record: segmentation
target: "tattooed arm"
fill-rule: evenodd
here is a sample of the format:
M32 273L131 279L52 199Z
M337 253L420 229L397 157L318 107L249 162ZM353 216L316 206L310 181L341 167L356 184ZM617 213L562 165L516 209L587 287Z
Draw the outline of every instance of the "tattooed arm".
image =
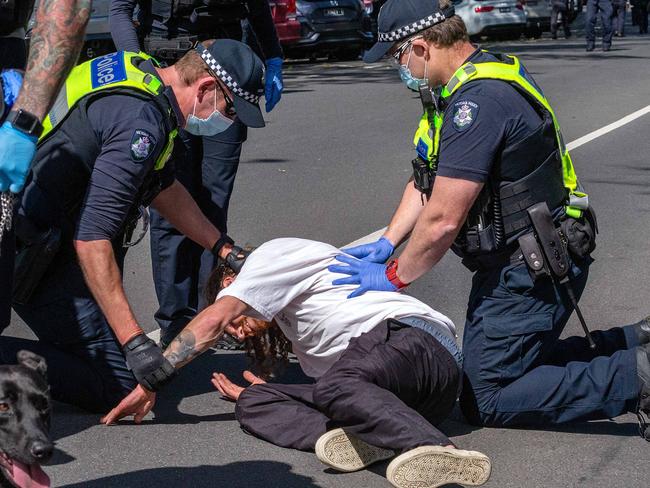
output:
M183 329L166 350L164 354L175 369L179 369L212 346L223 333L225 327L230 324L233 320L244 313L247 308L246 304L237 298L230 296L224 296L199 314Z
M32 33L27 69L21 93L13 108L26 110L42 120L48 112L67 75L75 63L83 43L85 28L90 14L91 0L40 0L36 18L36 23Z

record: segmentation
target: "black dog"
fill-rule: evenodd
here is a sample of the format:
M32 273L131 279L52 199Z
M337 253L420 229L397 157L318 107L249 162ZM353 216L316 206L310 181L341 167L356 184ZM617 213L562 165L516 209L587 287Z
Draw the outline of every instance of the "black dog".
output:
M42 357L27 351L20 351L17 356L19 365L0 365L0 487L41 488L50 486L49 478L40 467L40 463L45 462L52 456L53 445L49 437L50 419L50 402L49 389L46 379L46 364Z

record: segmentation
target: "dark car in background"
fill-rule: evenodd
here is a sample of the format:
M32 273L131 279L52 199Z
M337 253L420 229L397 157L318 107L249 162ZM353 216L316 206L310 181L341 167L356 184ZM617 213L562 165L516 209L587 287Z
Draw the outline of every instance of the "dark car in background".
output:
M296 58L304 57L313 58L323 55L329 55L344 60L357 59L362 52L373 43L372 20L369 14L372 9L372 2L364 2L364 0L270 0L277 30L286 56ZM296 22L299 27L299 37L295 36Z

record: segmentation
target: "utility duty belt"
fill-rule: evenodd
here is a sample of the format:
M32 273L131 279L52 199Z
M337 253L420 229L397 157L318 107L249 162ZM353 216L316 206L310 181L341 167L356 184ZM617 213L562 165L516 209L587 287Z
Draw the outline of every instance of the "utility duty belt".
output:
M149 36L144 39L143 43L145 52L158 60L168 62L173 62L179 59L186 53L193 48L196 42L203 40L196 36L181 36L170 39L162 37Z
M591 208L585 211L580 219L564 215L557 226L546 203L542 202L531 206L527 210L531 224L531 231L518 238L517 243L504 252L463 258L463 264L471 270L498 268L512 264L525 263L533 282L542 279L550 279L555 283L564 288L582 326L591 349L596 347L580 309L570 279L571 254L574 258L585 259L595 248L595 236L598 230L595 214Z

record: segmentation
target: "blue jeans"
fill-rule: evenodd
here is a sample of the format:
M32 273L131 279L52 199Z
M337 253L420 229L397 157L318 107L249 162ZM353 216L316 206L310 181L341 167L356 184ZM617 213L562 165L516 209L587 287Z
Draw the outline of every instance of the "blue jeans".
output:
M216 264L216 260L211 253L181 234L157 212L152 209L150 230L153 276L159 308L154 316L161 329L162 341L170 342L198 312L204 306L203 287ZM181 130L181 139L187 151L185 158L176 162L176 178L186 187L208 219L223 232L227 231L226 223L229 203L239 162L242 145L246 138L247 128L237 120L227 131L212 137L195 137Z
M612 418L635 409L639 392L635 348L639 344L631 328L615 328L605 331L591 331L597 348L592 350L583 336L558 339L573 311L565 291L546 277L533 282L524 263L517 263L504 267L478 271L474 276L463 340L465 384L461 399L461 409L472 424L491 426L546 426L568 422ZM586 284L590 259L571 265L572 281L576 295L580 297Z
M127 365L119 344L86 284L81 270L72 249L67 249L60 252L51 265L43 279L26 305L14 305L14 309L39 339L35 341L5 337L0 337L0 351L7 362L14 362L17 350L27 349L43 356L47 362L49 382L53 399L71 404L93 412L106 412L122 400L137 384ZM117 256L121 265L124 254Z
M586 35L587 45L593 45L595 42L595 29L597 21L597 15L600 15L602 26L603 45L609 46L612 42L613 31L612 24L612 20L613 8L610 0L588 0L587 4L586 23Z

